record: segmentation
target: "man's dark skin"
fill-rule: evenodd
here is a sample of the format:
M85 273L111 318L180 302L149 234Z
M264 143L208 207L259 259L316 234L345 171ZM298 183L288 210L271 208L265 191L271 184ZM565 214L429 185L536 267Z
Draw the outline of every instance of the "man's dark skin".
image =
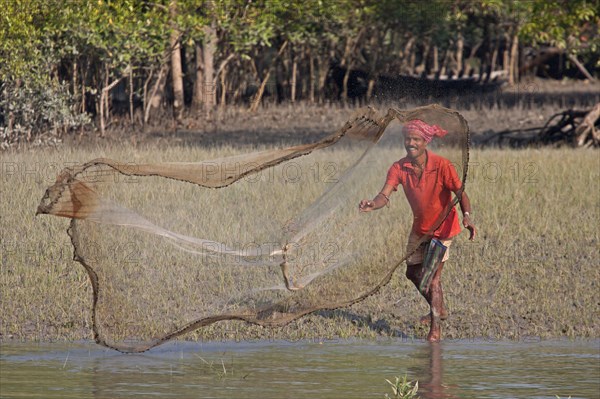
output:
M442 262L439 266L431 281L428 292L420 292L425 298L430 306L431 311L429 316L430 322L430 330L427 337L428 341L433 342L440 341L441 335L440 320L447 318L447 311L444 305L441 278L444 262ZM404 144L407 152L407 156L415 168L416 175L420 180L427 161L427 142L418 132L409 130L405 133ZM362 200L359 204L359 208L361 212L367 212L384 207L388 202L390 196L394 190L393 186L386 183L378 195L372 200ZM458 191L454 193L460 197L460 206L463 213L463 226L470 231L470 240L474 240L476 235L476 229L470 218L471 206L469 198L465 192L460 193ZM406 277L411 280L418 290L424 273L422 264L407 265Z

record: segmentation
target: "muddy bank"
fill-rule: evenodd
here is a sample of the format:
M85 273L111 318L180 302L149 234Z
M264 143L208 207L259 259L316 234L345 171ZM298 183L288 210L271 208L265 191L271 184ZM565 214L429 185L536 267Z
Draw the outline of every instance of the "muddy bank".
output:
M55 146L67 146L90 147L127 144L135 147L173 145L208 147L230 146L239 147L262 145L283 146L316 141L340 128L358 108L369 105L384 113L391 107L406 109L430 103L436 103L460 111L469 123L475 145L496 132L512 129L525 129L542 126L553 115L568 109L589 109L600 100L600 83L592 83L585 81L555 81L536 79L513 86L504 86L501 91L483 96L474 97L436 98L412 101L405 99L395 102L361 104L357 103L344 105L337 103L315 104L302 103L290 104L274 104L266 103L256 113L252 113L244 106L228 106L225 110L217 109L209 115L205 113L187 115L180 124L176 124L169 114L157 115L153 124L145 126L131 125L128 118L118 119L108 128L105 137L100 137L97 131L90 129L81 133L72 133L48 143ZM14 148L30 148L31 144L22 144Z

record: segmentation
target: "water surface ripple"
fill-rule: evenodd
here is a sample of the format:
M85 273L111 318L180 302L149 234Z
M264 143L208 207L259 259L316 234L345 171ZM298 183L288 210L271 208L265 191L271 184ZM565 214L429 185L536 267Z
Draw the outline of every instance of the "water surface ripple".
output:
M204 398L323 398L382 398L392 390L384 380L406 375L410 379L419 381L422 399L451 398L557 398L600 398L600 341L571 341L567 340L514 342L491 342L483 340L446 341L439 344L430 344L419 340L392 339L375 341L352 340L296 342L275 341L191 343L172 342L142 354L126 355L87 342L66 344L25 344L5 342L0 346L0 398L106 398L125 397Z

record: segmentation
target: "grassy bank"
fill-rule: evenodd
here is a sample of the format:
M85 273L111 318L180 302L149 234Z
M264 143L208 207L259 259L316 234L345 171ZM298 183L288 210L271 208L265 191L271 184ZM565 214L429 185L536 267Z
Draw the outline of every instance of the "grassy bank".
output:
M468 242L465 232L455 242L443 279L450 317L443 327L444 338L464 338L485 337L518 339L526 337L600 337L600 269L600 233L596 223L600 218L600 162L598 152L566 149L519 150L476 150L471 152L470 171L467 190L472 200L479 236L475 243ZM252 148L219 148L207 149L170 145L160 150L118 146L81 150L65 148L49 151L35 151L3 154L2 169L0 296L0 338L45 340L91 338L91 288L83 268L72 260L72 249L65 232L68 220L44 216L34 217L36 207L44 191L62 167L101 156L131 160L197 160L213 158ZM400 271L379 294L349 308L317 313L278 329L266 329L237 322L216 323L188 337L206 339L250 339L255 338L324 339L337 337L412 336L422 337L427 331L417 324L418 317L427 312L426 304Z

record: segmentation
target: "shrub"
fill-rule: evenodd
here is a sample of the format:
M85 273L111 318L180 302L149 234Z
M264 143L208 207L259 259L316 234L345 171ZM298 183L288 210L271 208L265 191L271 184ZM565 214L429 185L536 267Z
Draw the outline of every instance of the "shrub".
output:
M17 142L26 142L45 141L59 137L62 133L70 129L82 126L90 122L90 118L87 114L75 111L75 99L69 92L66 84L50 79L32 80L22 83L18 81L5 81L0 86L0 146L4 149Z

